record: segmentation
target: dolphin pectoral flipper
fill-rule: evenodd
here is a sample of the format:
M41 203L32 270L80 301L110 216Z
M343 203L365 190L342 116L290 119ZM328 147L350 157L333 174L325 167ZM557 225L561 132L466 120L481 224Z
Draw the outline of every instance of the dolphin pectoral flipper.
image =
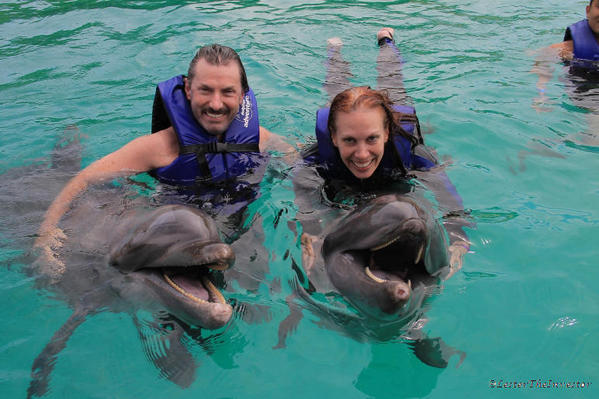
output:
M158 321L145 322L141 323L135 316L133 319L134 323L137 327L144 352L149 360L160 370L161 376L175 383L183 388L189 387L195 379L195 372L197 365L192 355L182 342L182 338L185 331L177 322L167 316L158 316Z
M439 337L435 338L427 338L413 341L408 344L417 357L424 363L436 368L446 368L451 357L455 354L459 354L460 358L456 368L460 366L466 357L466 353L460 350L454 348L448 345Z
M301 308L295 300L301 297L303 299L310 303L313 302L309 294L304 287L305 283L310 291L312 291L313 287L307 277L295 261L293 257L290 257L292 270L296 273L296 277L289 282L293 289L291 294L287 296L285 300L289 309L289 315L279 324L278 333L278 344L272 348L275 349L281 349L286 347L286 339L291 332L296 330L303 316Z
M272 348L275 349L281 349L286 347L286 338L291 332L296 330L299 323L303 317L303 314L299 305L294 300L299 297L295 292L286 297L286 302L289 308L290 312L288 316L279 324L278 335L278 341L277 345Z
M38 397L42 396L47 392L51 373L55 364L57 356L65 347L67 342L77 327L84 322L89 312L84 310L79 311L75 311L54 335L50 341L34 361L32 367L32 379L27 391L27 398Z
M460 366L466 357L466 353L460 350L454 348L445 343L442 338L438 337L434 338L429 338L420 328L409 330L409 336L403 337L408 341L408 345L419 359L424 363L433 367L442 368L446 368L449 362L449 360L454 354L458 354L460 358L456 366L456 368Z

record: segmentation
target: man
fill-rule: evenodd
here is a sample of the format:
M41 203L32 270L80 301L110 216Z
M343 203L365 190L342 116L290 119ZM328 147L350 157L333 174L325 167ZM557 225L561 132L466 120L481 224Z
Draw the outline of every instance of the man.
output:
M540 76L537 84L537 88L539 92L539 96L535 101L534 107L539 111L544 110L538 105L547 103L545 93L545 86L552 76L552 69L547 67L547 56L552 57L558 56L563 60L570 61L575 60L578 66L591 65L583 61L599 61L599 0L592 0L586 7L586 18L573 24L566 28L563 41L552 45L545 49L537 60L532 71Z
M599 1L592 0L586 7L586 18L576 23L569 26L566 30L564 38L562 42L551 45L550 48L556 49L558 53L563 59L570 60L574 58L588 60L599 60Z
M561 79L565 90L574 105L585 110L585 118L587 122L587 127L584 131L568 135L565 141L570 146L585 150L595 151L599 144L599 136L597 132L599 128L599 0L591 0L586 7L586 18L575 23L566 28L563 41L552 45L540 51L531 72L538 74L538 80L536 85L539 95L533 100L532 107L539 112L549 112L551 102L546 94L546 85L552 77L554 66L557 60L562 60L567 67L567 71ZM533 148L519 153L521 171L525 169L523 161L527 155L535 154L563 158L563 155L552 151L548 152L544 149Z
M68 209L72 200L90 184L119 176L125 176L149 171L160 180L174 185L209 184L214 180L235 178L247 172L254 164L247 159L273 145L281 147L283 143L280 138L259 125L255 99L249 88L244 67L237 53L231 48L214 44L200 48L190 64L187 77L179 76L159 84L157 93L169 119L164 128L152 134L137 138L117 150L94 162L84 169L69 182L49 207L39 231L39 237L35 244L60 274L63 266L55 257L53 249L60 246L65 234L56 226Z

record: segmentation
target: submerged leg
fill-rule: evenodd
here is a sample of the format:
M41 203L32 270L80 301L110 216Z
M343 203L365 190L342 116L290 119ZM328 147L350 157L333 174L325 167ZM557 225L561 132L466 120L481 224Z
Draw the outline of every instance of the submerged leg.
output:
M412 103L411 99L407 94L403 82L403 77L402 70L403 60L400 53L393 40L393 30L389 28L384 28L379 31L379 36L384 36L379 42L379 53L377 57L377 88L380 90L387 90L390 98L394 104L407 105Z
M350 63L344 60L341 53L342 43L341 39L337 38L331 38L327 40L327 53L326 66L327 70L325 80L323 86L328 95L328 104L330 104L335 96L342 91L351 87L350 79L354 77L350 71Z

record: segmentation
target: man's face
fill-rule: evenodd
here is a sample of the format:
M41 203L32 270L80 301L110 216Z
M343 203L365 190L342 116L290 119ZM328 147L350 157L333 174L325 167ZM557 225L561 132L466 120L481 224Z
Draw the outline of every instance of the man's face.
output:
M186 95L191 104L192 113L201 126L211 135L220 135L226 131L238 112L239 108L244 96L241 84L241 76L239 66L233 61L226 64L214 65L207 63L204 59L200 59L195 66L195 75L192 81L187 80L185 86Z
M599 0L594 0L591 5L586 6L586 14L591 30L596 34L594 35L599 35Z

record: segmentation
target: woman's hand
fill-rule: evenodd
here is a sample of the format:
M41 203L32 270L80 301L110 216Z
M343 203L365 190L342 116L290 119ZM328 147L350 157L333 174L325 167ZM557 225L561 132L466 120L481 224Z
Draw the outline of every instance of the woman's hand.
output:
M317 236L311 235L307 233L302 233L300 240L301 244L302 252L302 266L309 277L310 273L315 261L315 256L313 247L313 243L317 240Z
M462 268L463 256L468 252L469 248L469 243L465 241L460 240L452 243L449 248L450 258L450 270L449 274L445 278L445 280L449 279L450 277Z

